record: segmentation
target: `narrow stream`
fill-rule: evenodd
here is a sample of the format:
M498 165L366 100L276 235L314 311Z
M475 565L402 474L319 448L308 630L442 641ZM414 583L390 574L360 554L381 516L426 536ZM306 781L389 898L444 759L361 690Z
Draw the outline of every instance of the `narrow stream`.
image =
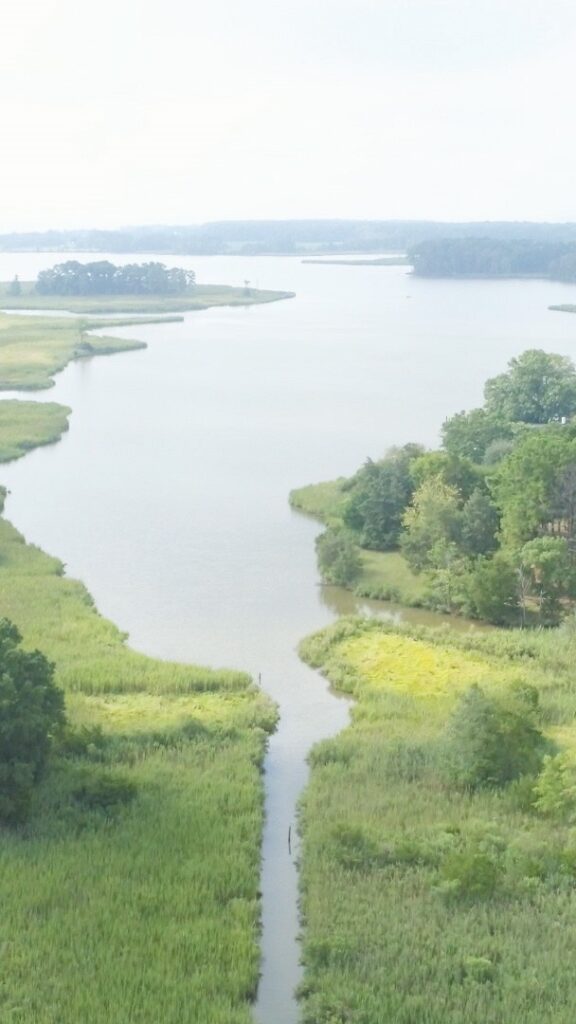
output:
M530 346L575 355L576 319L548 313L546 305L566 297L565 287L541 282L420 282L408 279L403 268L310 266L289 259L177 258L204 280L235 284L247 277L256 286L296 290L297 299L259 308L210 310L185 316L184 323L133 327L116 332L148 341L147 350L74 363L58 378L56 387L36 398L60 401L72 407L71 428L60 443L0 469L0 481L11 489L6 514L27 538L66 561L68 574L84 580L101 612L129 632L131 645L154 656L248 670L279 704L281 719L266 761L266 824L263 853L263 973L255 1013L258 1024L295 1024L299 1014L292 992L299 979L295 805L307 777L306 757L313 743L340 730L347 721L348 704L330 693L324 681L300 662L295 651L300 638L346 612L375 609L336 588L318 587L313 544L319 525L291 511L286 498L291 487L351 473L369 456L377 458L388 446L413 440L434 445L444 415L480 403L483 379L502 370L510 357ZM27 279L26 256L1 256L0 277ZM42 253L44 267L59 260Z

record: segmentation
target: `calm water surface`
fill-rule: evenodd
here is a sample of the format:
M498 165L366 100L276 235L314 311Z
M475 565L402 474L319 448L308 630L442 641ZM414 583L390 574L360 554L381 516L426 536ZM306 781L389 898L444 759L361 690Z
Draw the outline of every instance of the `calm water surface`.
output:
M263 874L264 966L256 1014L260 1024L294 1024L298 1012L291 995L298 978L295 843L288 852L288 828L294 833L295 802L306 780L305 756L316 739L335 733L347 722L348 704L330 695L323 681L298 661L295 648L301 637L357 606L349 594L318 586L313 541L319 526L289 509L286 496L292 487L353 472L367 456L378 457L391 445L414 441L434 445L445 415L481 403L483 380L503 370L509 358L532 346L576 357L576 317L548 312L547 304L575 299L569 286L538 281L474 282L418 281L401 268L304 265L292 258L160 258L196 269L199 281L295 290L296 299L267 306L187 314L183 323L125 328L117 333L148 341L147 350L75 363L59 376L55 388L38 396L72 406L71 429L61 442L0 469L0 481L10 487L7 515L28 538L64 560L69 574L84 579L101 612L129 632L132 645L154 656L247 669L280 705L281 725L271 742L266 771L267 811ZM32 277L64 256L0 254L0 279ZM134 255L111 258L116 262L134 261Z

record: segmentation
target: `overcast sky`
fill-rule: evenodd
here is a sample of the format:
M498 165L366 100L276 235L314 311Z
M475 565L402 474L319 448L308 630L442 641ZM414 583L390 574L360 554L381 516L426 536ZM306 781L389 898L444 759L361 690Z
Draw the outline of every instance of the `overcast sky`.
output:
M1 17L0 230L79 226L111 227L129 224L192 223L217 219L318 217L381 218L576 220L576 141L574 135L574 98L576 91L576 3L572 0L278 0L94 0L16 0L4 6Z

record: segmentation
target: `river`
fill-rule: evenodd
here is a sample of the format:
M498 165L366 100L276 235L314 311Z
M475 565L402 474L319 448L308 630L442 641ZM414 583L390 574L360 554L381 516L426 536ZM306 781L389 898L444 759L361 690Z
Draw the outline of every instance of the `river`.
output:
M292 992L299 979L295 818L295 803L306 779L306 755L314 741L339 731L347 721L348 704L330 694L323 680L299 662L295 646L303 636L358 606L349 594L318 586L313 543L319 525L289 509L287 495L292 487L353 472L368 456L378 458L391 445L414 441L435 445L445 416L481 403L483 380L505 369L508 360L530 346L576 357L576 316L549 312L546 306L573 298L569 286L541 281L433 281L413 279L403 267L305 265L298 258L163 257L163 261L196 269L198 281L294 290L297 298L261 307L210 310L186 315L182 323L124 328L118 333L146 340L149 349L75 363L57 378L56 388L37 396L72 406L71 429L60 442L0 469L0 481L11 489L6 514L25 536L65 562L69 574L85 581L101 612L129 632L131 645L153 656L247 669L279 704L281 719L266 761L267 820L263 851L263 975L255 1012L259 1024L294 1024L298 1015ZM64 258L61 254L0 254L0 279L26 278ZM112 256L116 263L137 258Z

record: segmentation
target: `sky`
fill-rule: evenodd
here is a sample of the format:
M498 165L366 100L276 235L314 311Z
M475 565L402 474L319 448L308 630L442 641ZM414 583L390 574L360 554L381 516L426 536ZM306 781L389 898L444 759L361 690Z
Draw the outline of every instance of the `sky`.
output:
M576 144L573 128L576 87L576 5L573 0L278 0L161 0L18 0L4 7L1 20L0 231L71 227L116 227L139 224L192 224L221 219L324 218L576 221Z

